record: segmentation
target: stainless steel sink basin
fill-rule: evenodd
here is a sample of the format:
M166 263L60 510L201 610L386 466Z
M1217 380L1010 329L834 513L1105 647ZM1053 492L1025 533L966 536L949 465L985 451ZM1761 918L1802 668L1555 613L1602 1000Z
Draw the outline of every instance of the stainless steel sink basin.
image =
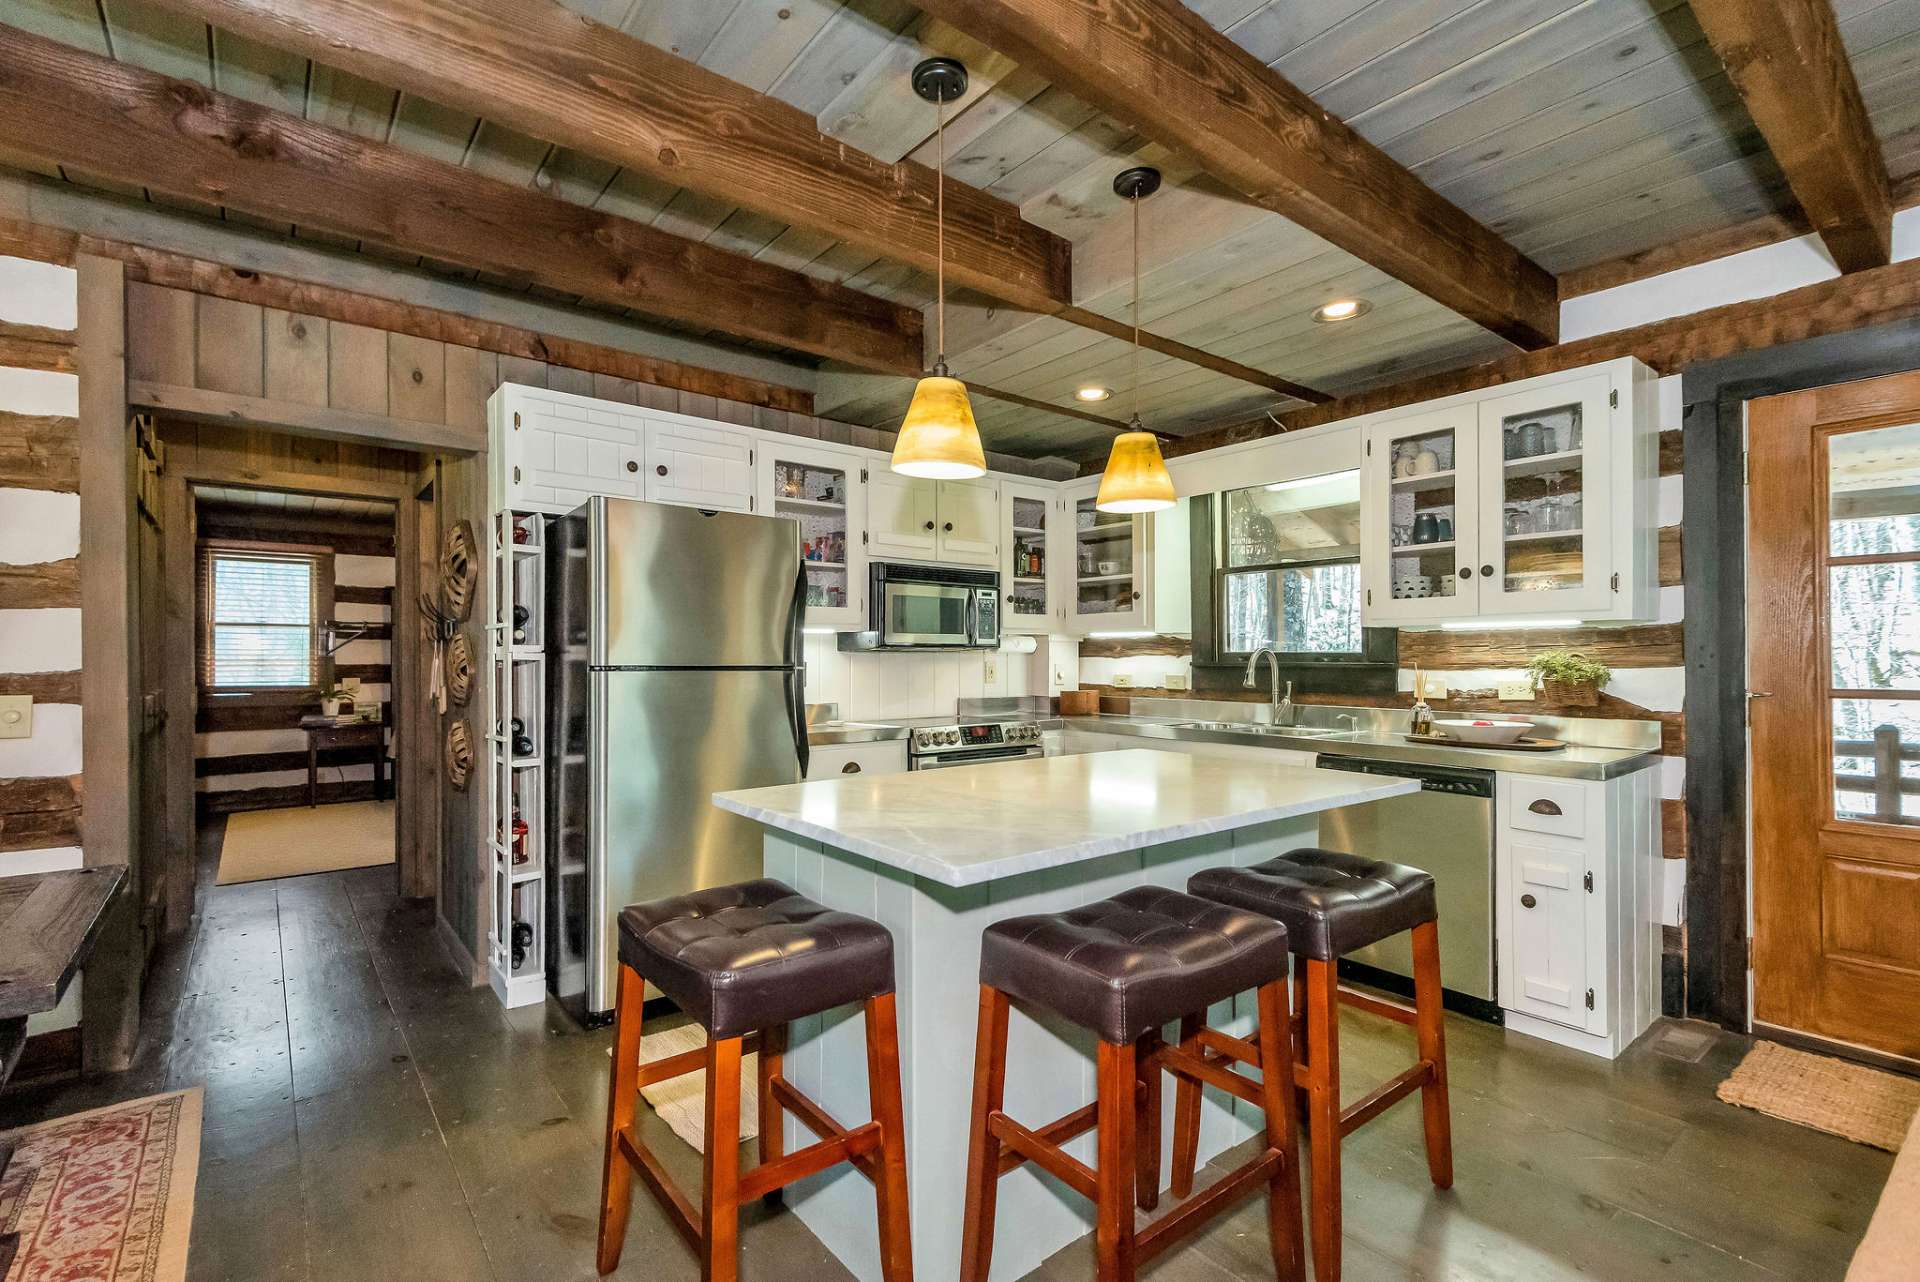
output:
M1351 735L1352 731L1320 727L1281 726L1255 723L1212 721L1179 722L1176 728L1240 734L1276 736L1303 738L1330 738Z

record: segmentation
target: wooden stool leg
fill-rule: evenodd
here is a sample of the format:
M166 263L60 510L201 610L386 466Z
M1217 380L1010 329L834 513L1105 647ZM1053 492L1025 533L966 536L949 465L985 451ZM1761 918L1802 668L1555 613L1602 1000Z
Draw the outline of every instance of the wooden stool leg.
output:
M1098 1043L1096 1278L1098 1282L1134 1282L1136 1262L1134 1247L1134 1188L1136 1180L1135 1143L1137 1077L1134 1044Z
M596 1261L598 1272L605 1275L617 1267L622 1251L630 1208L633 1168L619 1146L619 1134L631 1127L635 1115L645 983L634 969L622 965L616 1004L603 1174L603 1192Z
M1156 1210L1161 1179L1162 1119L1163 1085L1159 1068L1151 1059L1162 1043L1160 1031L1154 1030L1143 1037L1136 1046L1136 1072L1138 1084L1139 1106L1136 1133L1136 1201L1141 1210Z
M759 1129L758 1144L759 1160L763 1165L785 1154L784 1113L772 1085L781 1076L788 1031L784 1024L762 1030L757 1059L757 1076Z
M992 1114L1002 1109L1004 1099L1009 1003L1005 994L990 986L981 985L963 1231L960 1282L986 1282L991 1260L1001 1147L988 1125Z
M1291 1018L1287 1008L1284 980L1261 986L1257 993L1258 1040L1261 1058L1261 1087L1268 1147L1279 1151L1284 1159L1279 1171L1269 1183L1268 1206L1270 1245L1278 1282L1297 1282L1305 1278L1305 1245L1302 1237L1298 1139L1295 1117Z
M1453 1177L1443 1003L1441 987L1437 923L1427 921L1415 927L1412 933L1416 1003L1416 1032L1419 1055L1433 1065L1433 1079L1422 1087L1423 1122L1428 1165L1433 1185L1443 1189L1452 1187Z
M703 1207L702 1282L735 1282L738 1271L738 1213L741 1041L740 1037L709 1040L706 1051L705 1112L705 1152L703 1162Z
M1309 1088L1309 1140L1312 1168L1311 1217L1315 1282L1339 1282L1342 1226L1341 1214L1338 984L1336 963L1309 958L1306 962L1307 1030L1311 1056L1307 1068Z
M885 1282L911 1282L913 1273L896 1014L895 994L889 993L871 999L864 1005L871 1115L881 1128L880 1168L875 1179L882 1275Z
M1294 956L1291 960L1291 1018L1290 1022L1293 1056L1297 1066L1305 1067L1311 1059L1307 1033L1307 1012L1308 1008L1305 961Z
M1191 1194L1195 1175L1202 1094L1199 1082L1183 1076L1176 1079L1175 1116L1172 1162L1171 1193L1177 1199L1183 1199ZM1203 1052L1198 1037L1204 1022L1203 1015L1195 1014L1182 1017L1179 1036L1181 1048L1196 1055Z

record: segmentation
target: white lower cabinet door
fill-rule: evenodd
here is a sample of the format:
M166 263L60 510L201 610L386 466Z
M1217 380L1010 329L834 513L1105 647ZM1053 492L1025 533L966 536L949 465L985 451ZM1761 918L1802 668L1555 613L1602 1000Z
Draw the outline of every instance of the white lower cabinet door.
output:
M1583 1031L1589 1029L1591 990L1588 928L1587 857L1583 848L1511 840L1504 891L1509 945L1501 979L1502 1007Z
M678 504L704 509L746 512L754 509L753 449L745 434L657 421L649 423L646 446L646 498L650 501Z

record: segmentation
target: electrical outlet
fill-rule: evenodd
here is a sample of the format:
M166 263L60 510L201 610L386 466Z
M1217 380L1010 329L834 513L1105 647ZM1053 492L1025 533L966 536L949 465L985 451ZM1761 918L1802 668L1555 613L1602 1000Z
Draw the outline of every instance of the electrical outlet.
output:
M1450 688L1445 678L1431 673L1422 673L1415 692L1418 697L1430 700L1447 698L1450 692Z
M1183 691L1190 689L1190 680L1187 674L1181 673L1168 673L1163 679L1163 688L1172 691Z
M1133 676L1129 673L1115 673L1112 678L1112 684L1119 688L1131 688L1134 684Z
M30 738L32 734L32 695L7 695L0 697L0 738Z
M982 670L983 682L990 685L998 682L1000 677L1000 662L997 654L990 654L983 656L983 666Z
M1521 680L1519 681L1503 681L1498 684L1498 698L1503 701L1525 701L1534 699L1534 689L1530 681Z

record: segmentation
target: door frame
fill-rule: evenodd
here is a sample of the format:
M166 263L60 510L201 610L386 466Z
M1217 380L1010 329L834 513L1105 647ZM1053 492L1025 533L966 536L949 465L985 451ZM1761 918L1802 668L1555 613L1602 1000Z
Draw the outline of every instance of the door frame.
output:
M1693 367L1682 373L1684 605L1687 684L1684 699L1686 747L1685 803L1688 837L1686 877L1687 950L1684 1013L1744 1033L1752 1027L1749 952L1750 882L1747 704L1745 419L1747 400L1920 369L1920 318L1752 351Z

